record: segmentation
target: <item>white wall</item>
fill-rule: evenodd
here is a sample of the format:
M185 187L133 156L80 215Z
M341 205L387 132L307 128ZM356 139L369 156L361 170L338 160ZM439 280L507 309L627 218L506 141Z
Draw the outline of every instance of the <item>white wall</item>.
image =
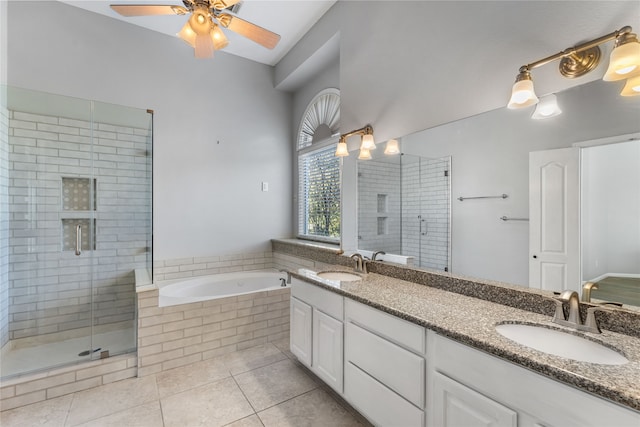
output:
M582 149L582 238L583 254L582 258L583 280L591 280L606 274L640 274L640 198L640 140L621 143Z
M9 85L155 110L154 155L154 257L160 260L268 250L270 238L290 236L292 219L289 209L291 198L291 96L273 89L273 68L219 52L210 60L195 60L191 49L180 40L56 2L9 2L9 39L15 41L8 45ZM261 192L261 181L269 181L269 192Z

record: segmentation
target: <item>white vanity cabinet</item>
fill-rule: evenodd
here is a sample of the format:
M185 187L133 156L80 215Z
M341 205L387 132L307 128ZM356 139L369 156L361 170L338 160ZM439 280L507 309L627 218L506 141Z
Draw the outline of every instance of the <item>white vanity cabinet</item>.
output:
M440 427L483 426L543 427L640 426L640 413L633 411L535 373L526 369L428 331L428 358L429 362L427 392L428 396L427 411L427 425Z
M424 426L426 362L424 358L425 346L425 329L419 326L349 299L345 299L345 399L377 426Z
M309 367L316 375L342 395L343 389L343 312L343 297L337 294L297 279L292 278L290 313L291 317L290 340L290 349L300 362Z

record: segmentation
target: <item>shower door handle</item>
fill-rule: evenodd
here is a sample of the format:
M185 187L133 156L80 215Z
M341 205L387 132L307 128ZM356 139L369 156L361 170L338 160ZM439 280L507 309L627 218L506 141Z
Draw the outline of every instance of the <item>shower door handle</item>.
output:
M75 255L77 256L81 255L82 239L82 228L80 224L79 223L76 227L76 238Z
M424 236L425 235L427 235L427 232L428 230L423 231L423 222L425 225L425 227L428 227L424 218L423 220L421 215L418 215L419 223L419 233Z

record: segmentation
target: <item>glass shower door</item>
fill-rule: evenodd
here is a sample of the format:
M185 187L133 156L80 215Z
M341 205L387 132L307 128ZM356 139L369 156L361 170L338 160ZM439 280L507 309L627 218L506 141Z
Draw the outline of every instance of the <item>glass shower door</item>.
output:
M96 204L94 225L95 235L93 267L93 329L92 358L102 358L136 350L136 320L135 269L151 267L152 195L152 121L153 115L151 111L104 103L93 102L94 142L93 149L93 172Z

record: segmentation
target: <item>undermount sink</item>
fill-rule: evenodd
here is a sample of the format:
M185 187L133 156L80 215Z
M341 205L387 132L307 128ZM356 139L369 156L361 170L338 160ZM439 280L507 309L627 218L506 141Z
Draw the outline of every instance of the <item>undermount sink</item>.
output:
M328 280L343 281L357 281L362 280L362 277L356 274L347 272L339 271L326 271L315 274L319 277Z
M542 352L578 361L610 365L620 365L628 363L628 359L618 352L600 343L566 332L541 326L526 324L500 324L495 327L498 333L515 342Z

